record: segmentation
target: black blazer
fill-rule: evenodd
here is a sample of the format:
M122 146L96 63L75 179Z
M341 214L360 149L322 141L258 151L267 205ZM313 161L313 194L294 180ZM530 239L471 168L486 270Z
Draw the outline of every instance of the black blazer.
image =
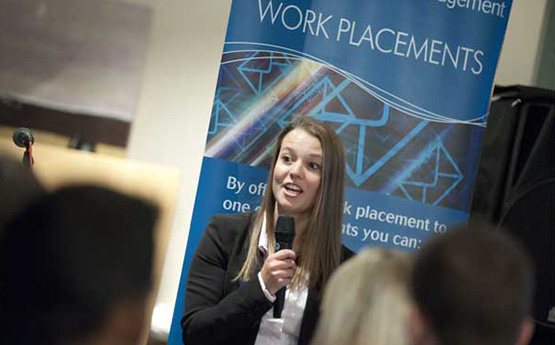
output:
M185 295L184 315L181 321L183 341L187 345L251 345L255 343L262 317L273 305L265 296L255 275L247 282L233 281L245 261L250 238L250 228L255 218L255 214L239 214L217 215L212 218L198 246L190 267ZM319 317L320 292L310 289L302 321L298 345L308 345L313 334ZM353 252L343 246L342 261L352 256Z

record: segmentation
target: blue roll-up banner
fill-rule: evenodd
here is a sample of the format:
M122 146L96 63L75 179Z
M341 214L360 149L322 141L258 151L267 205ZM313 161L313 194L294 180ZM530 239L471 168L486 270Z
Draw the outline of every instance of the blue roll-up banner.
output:
M343 243L355 252L366 246L379 246L404 250L416 250L426 238L467 221L482 136L486 123L491 89L511 7L513 0L235 0L232 5L201 172L169 341L170 345L182 345L179 321L183 312L183 299L190 260L211 216L218 213L252 211L256 209L265 190L273 143L277 133L296 116L311 116L332 126L343 141L347 157L346 201L344 207Z

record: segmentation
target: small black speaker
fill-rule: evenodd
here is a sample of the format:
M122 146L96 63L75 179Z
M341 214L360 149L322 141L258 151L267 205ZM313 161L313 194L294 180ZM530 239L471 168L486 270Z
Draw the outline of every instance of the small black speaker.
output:
M514 195L514 199L506 206L505 211L500 221L500 225L518 238L529 251L534 261L536 272L536 290L533 314L536 325L536 340L530 344L552 344L555 339L555 238L553 229L555 222L555 177L538 183ZM545 341L550 340L550 342L538 341L542 333Z
M488 120L488 126L484 135L481 156L474 192L471 218L484 218L506 229L520 240L529 251L534 261L536 270L536 291L533 314L536 326L536 330L531 345L554 344L555 336L555 91L518 86L505 88L496 88Z
M513 87L495 87L487 125L482 142L481 155L476 178L471 210L474 216L485 218L494 223L498 222L504 206L515 190L536 179L539 170L544 175L548 169L553 169L553 148L548 148L540 152L538 146L544 146L545 137L548 133L548 129L553 126L555 99L555 91L521 86Z

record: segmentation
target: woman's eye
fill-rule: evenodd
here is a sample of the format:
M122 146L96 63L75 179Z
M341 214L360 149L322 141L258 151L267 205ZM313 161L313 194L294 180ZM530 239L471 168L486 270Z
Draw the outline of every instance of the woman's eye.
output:
M319 170L321 169L321 165L317 163L310 163L309 165L310 169L315 170Z
M282 156L282 158L281 158L283 162L287 163L291 162L291 157L289 156Z

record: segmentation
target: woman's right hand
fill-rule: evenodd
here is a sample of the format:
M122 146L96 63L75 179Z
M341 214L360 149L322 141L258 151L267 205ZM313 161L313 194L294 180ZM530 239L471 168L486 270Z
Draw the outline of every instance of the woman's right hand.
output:
M263 280L266 288L273 296L283 287L288 285L291 281L295 273L296 267L295 260L296 254L293 250L283 249L267 257L261 271L262 280Z

